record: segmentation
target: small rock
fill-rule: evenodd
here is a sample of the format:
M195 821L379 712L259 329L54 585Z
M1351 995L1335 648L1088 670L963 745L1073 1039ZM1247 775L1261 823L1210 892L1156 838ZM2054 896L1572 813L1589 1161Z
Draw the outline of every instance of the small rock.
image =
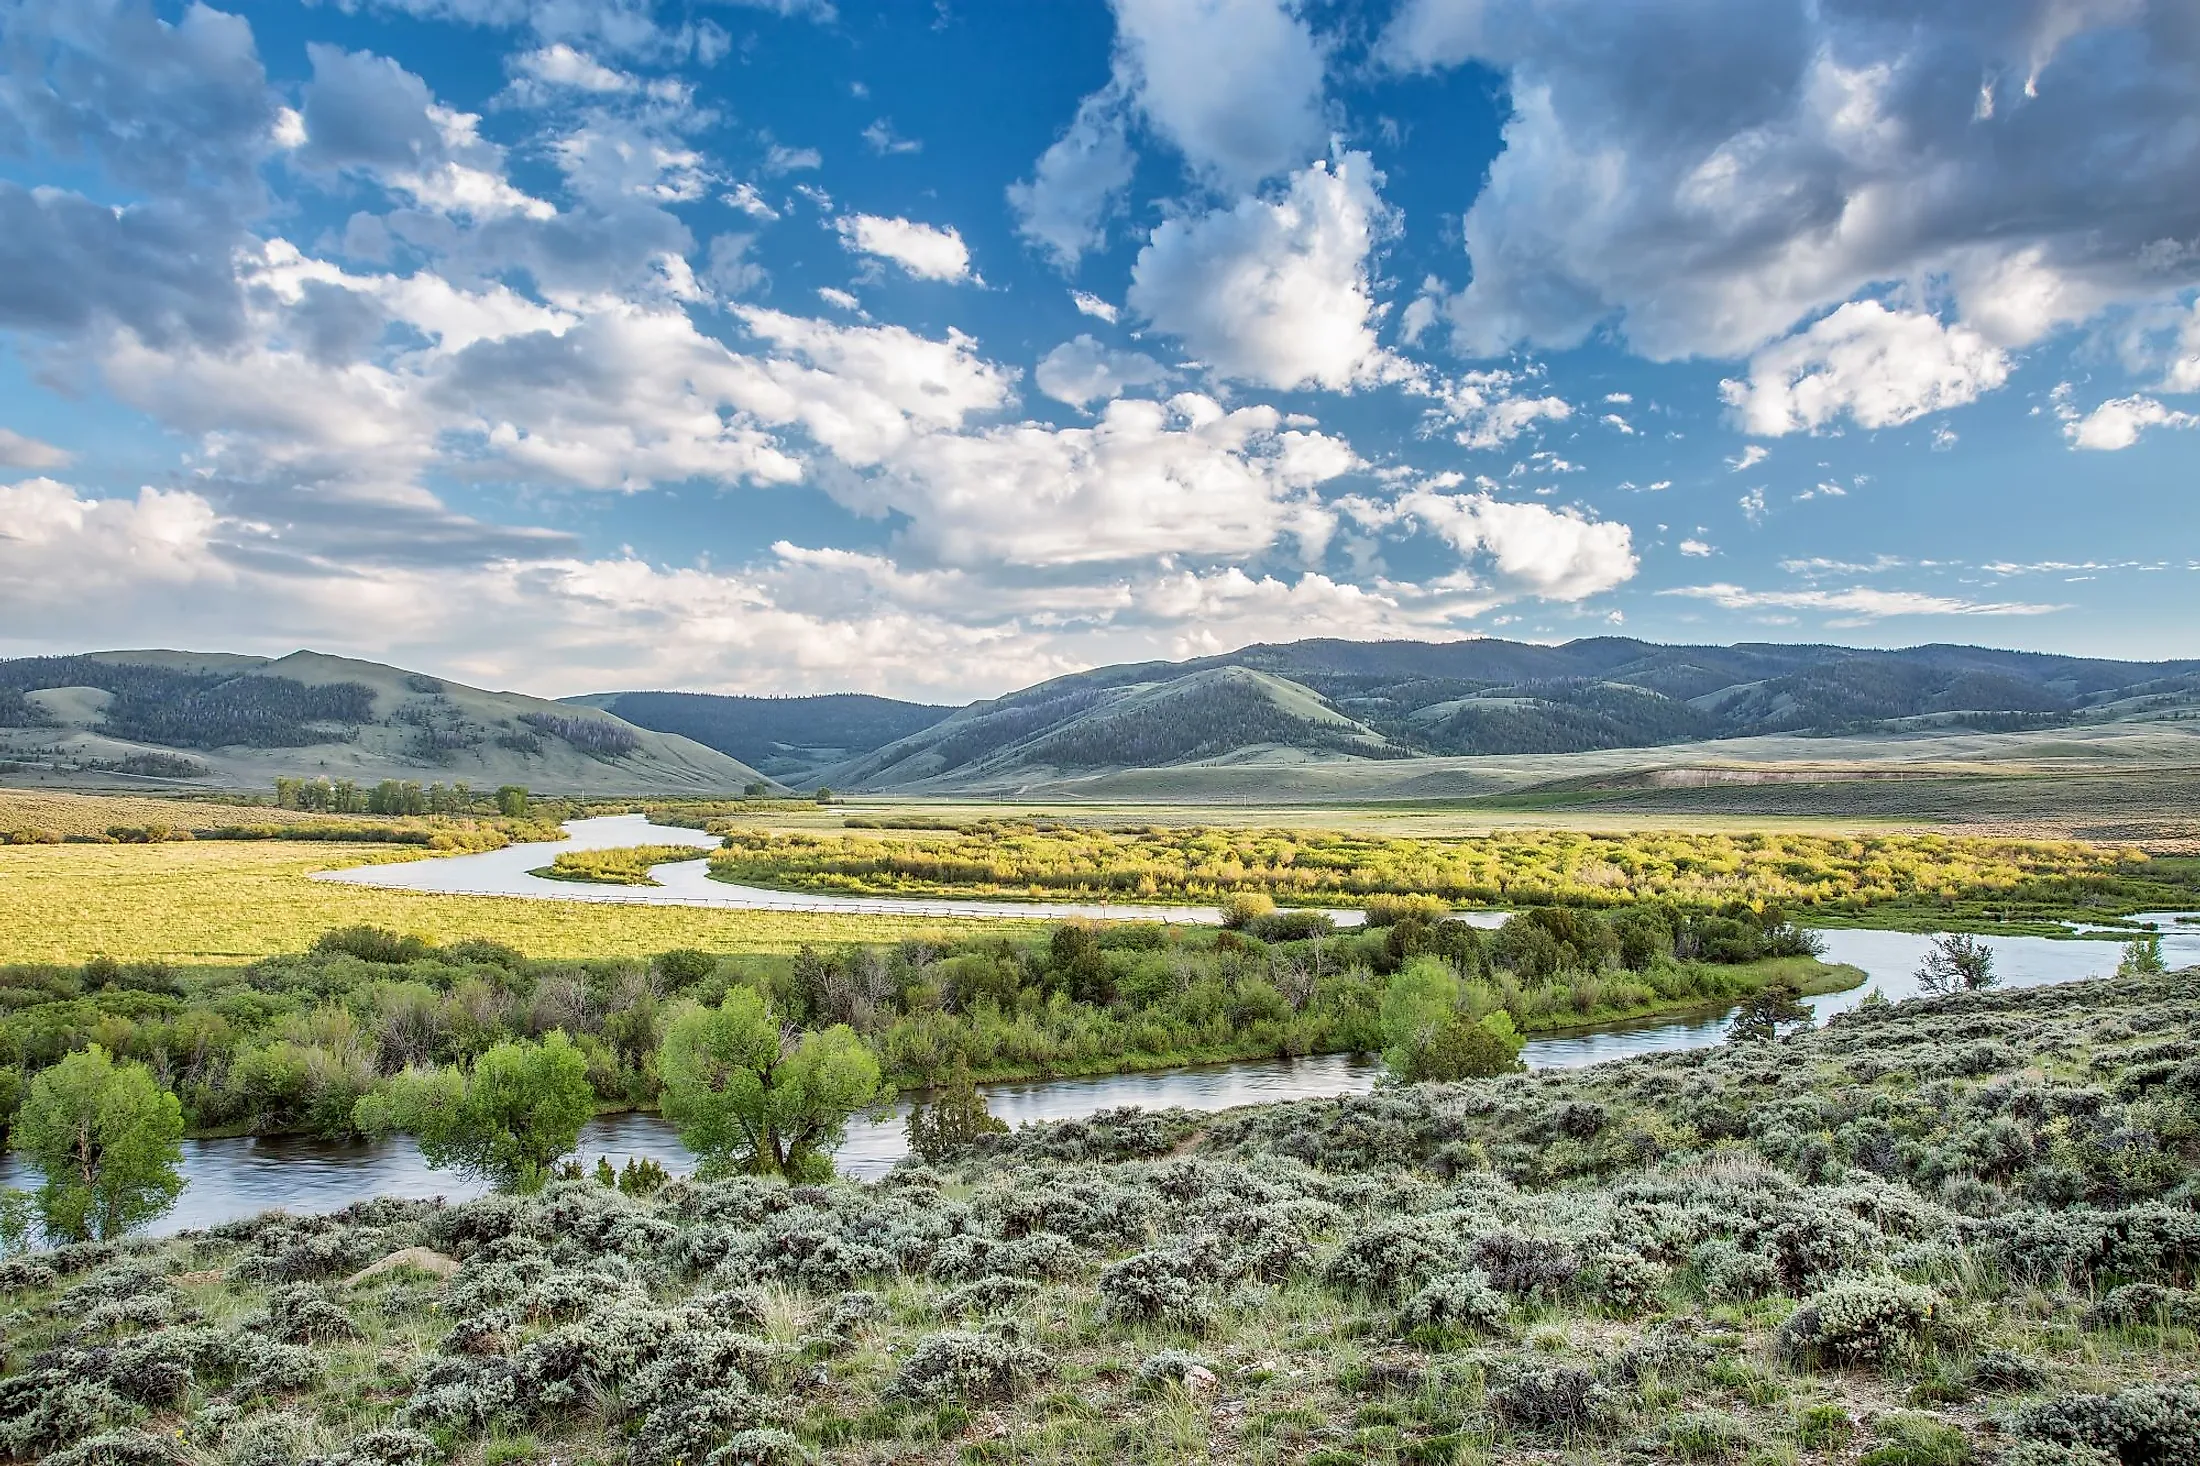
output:
M1199 1394L1211 1392L1218 1386L1218 1379L1215 1373L1204 1366L1193 1364L1185 1369L1182 1378L1185 1387L1190 1393Z
M408 1267L446 1279L460 1268L460 1263L456 1259L424 1247L412 1247L393 1252L346 1279L344 1286L355 1287L384 1273L400 1267Z

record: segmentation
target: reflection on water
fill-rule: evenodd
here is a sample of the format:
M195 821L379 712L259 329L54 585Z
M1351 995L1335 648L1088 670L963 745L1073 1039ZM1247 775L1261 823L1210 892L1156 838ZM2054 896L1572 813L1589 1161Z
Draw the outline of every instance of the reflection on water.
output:
M411 1140L339 1144L299 1136L185 1142L184 1169L190 1184L178 1206L150 1230L165 1234L279 1208L293 1212L326 1212L372 1196L470 1198L486 1189L454 1173L429 1170ZM1126 1105L1211 1111L1242 1105L1368 1092L1382 1070L1370 1057L1331 1055L1289 1060L1262 1060L1149 1073L986 1085L990 1111L1013 1125L1080 1117ZM1594 1031L1533 1038L1524 1053L1532 1068L1563 1068L1640 1055L1701 1047L1721 1041L1731 1011L1608 1025ZM1875 987L1893 1001L1916 995L1914 972L1932 939L1926 935L1866 930L1823 931L1829 961L1854 964L1869 976L1854 990L1805 999L1821 1020L1854 1007ZM1990 937L2001 986L2026 987L2103 975L2115 970L2121 949L2111 942ZM670 1126L653 1115L627 1114L595 1119L583 1133L579 1158L590 1167L600 1155L618 1165L631 1155L651 1158L680 1173L695 1163ZM854 1122L835 1159L842 1172L867 1180L885 1174L904 1154L905 1106ZM2162 929L2165 960L2172 970L2200 963L2200 923L2168 913L2147 917ZM0 1186L31 1186L35 1178L15 1154L0 1155Z

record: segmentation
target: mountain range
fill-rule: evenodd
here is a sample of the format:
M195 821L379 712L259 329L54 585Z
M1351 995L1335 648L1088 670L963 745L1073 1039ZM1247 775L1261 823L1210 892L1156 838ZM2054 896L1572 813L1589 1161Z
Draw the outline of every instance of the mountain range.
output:
M586 699L644 725L677 730L791 779L859 790L943 792L1026 789L1120 770L1326 761L1574 754L1782 734L1812 736L1952 730L2011 732L2169 712L2200 705L2200 661L2137 663L1943 645L1884 651L1817 645L1668 646L1604 636L1551 646L1486 639L1444 643L1315 640L1250 647L1192 661L1124 664L1066 676L956 710L866 698L864 737L830 699L767 699L628 693Z
M112 652L0 662L0 755L19 761L42 756L127 774L260 784L275 773L458 778L578 792L728 792L754 783L917 794L1056 791L1141 770L1214 771L1213 784L1244 788L1264 768L1590 754L1741 739L1985 735L2191 718L2200 707L2200 660L2141 663L1947 645L1876 651L1827 645L1670 646L1603 636L1551 646L1486 639L1442 643L1306 640L1191 660L1104 666L956 709L858 694L772 698L669 691L613 691L554 701L469 688L417 672L301 651L280 659L172 652Z

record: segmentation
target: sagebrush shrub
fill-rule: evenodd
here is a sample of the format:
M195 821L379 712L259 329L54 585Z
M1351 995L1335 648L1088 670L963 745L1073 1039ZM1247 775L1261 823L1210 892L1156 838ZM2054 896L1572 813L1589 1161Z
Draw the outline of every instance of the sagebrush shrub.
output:
M707 1466L808 1466L817 1459L796 1437L781 1429L766 1427L737 1432L707 1458Z
M292 1344L321 1343L359 1338L361 1334L345 1307L322 1288L306 1284L295 1284L276 1288L268 1294L266 1331L277 1340Z
M939 1300L941 1314L985 1314L1012 1308L1037 1292L1039 1286L1028 1279L998 1274L984 1276L950 1291Z
M2144 1325L2200 1327L2200 1293L2148 1283L2138 1283L2115 1288L2087 1313L2087 1324L2092 1327Z
M706 1461L722 1443L756 1426L763 1416L763 1406L753 1395L741 1388L695 1390L651 1410L633 1437L629 1457L634 1466L679 1466Z
M130 1430L104 1433L76 1443L45 1458L45 1466L184 1466L190 1458L173 1437Z
M1340 1288L1379 1297L1396 1297L1418 1288L1435 1276L1456 1270L1460 1259L1455 1230L1434 1218L1410 1217L1371 1224L1350 1234L1324 1270L1326 1281Z
M1588 1369L1529 1358L1517 1358L1504 1361L1494 1368L1487 1398L1497 1417L1516 1429L1570 1437L1596 1429L1608 1419L1617 1405L1612 1393Z
M1837 1282L1809 1299L1780 1326L1774 1341L1786 1356L1801 1363L1860 1363L1877 1361L1915 1344L1922 1336L1939 1300L1925 1287L1890 1278L1861 1278Z
M1200 1355L1182 1350L1168 1349L1147 1357L1140 1365L1137 1380L1140 1388L1151 1391L1172 1384L1183 1384L1192 1369L1213 1370L1213 1362Z
M925 1336L905 1361L894 1383L895 1394L930 1402L983 1403L1010 1399L1034 1382L1044 1368L1044 1357L1018 1340L996 1333L948 1331Z
M1487 1275L1477 1269L1440 1275L1429 1282L1408 1300L1400 1312L1401 1326L1408 1331L1426 1327L1456 1333L1499 1333L1504 1329L1509 1313L1509 1300L1492 1286Z
M101 1381L56 1368L41 1368L0 1379L0 1450L13 1456L36 1457L48 1450L96 1435L107 1425L132 1419L137 1412L131 1403Z
M422 1432L405 1428L388 1428L365 1433L355 1438L344 1451L331 1456L307 1458L300 1466L428 1466L438 1458L439 1453L433 1439Z
M1555 1239L1526 1237L1510 1232L1492 1232L1477 1238L1470 1249L1472 1260L1500 1291L1524 1297L1555 1297L1572 1285L1582 1265L1573 1247Z
M2128 1466L2182 1466L2200 1459L2200 1382L2186 1380L2137 1386L2108 1395L2068 1395L2019 1409L2009 1422L2010 1433L2020 1440L2093 1450L2113 1457Z
M1707 1296L1715 1300L1747 1301L1762 1297L1774 1291L1779 1285L1778 1269L1770 1259L1754 1251L1746 1250L1729 1239L1715 1238L1696 1245L1690 1252L1690 1262Z
M1221 1280L1225 1273L1214 1257L1217 1249L1211 1242L1149 1250L1112 1264L1101 1273L1098 1286L1106 1316L1117 1322L1168 1322L1196 1329L1206 1326L1212 1308L1206 1293L1207 1285Z

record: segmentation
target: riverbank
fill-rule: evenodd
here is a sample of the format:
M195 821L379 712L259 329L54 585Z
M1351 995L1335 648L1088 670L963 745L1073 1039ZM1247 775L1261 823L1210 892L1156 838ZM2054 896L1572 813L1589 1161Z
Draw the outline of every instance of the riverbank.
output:
M2027 1461L2093 1459L2055 1445L2104 1441L2147 1466L2188 1457L2182 1422L2200 1417L2191 1253L2174 1230L2197 1165L2200 1101L2160 1058L2160 1034L2200 1027L2190 974L1879 1008L1816 1035L1682 1059L1188 1116L1117 1117L1023 1132L995 1148L882 1186L680 1183L652 1198L567 1182L535 1197L439 1204L390 1196L325 1219L282 1215L173 1241L79 1248L5 1265L7 1454L33 1460L97 1436L105 1460L444 1460L455 1466L624 1459L848 1462L1294 1460L1329 1466L1635 1456L1781 1466L1814 1459L1950 1466L2024 1449ZM2103 1134L2168 1136L2149 1146L2069 1146L2066 1114L2005 1103L2020 1081L2084 1099ZM1996 1179L1950 1171L1945 1158L1991 1150ZM356 1274L406 1249L433 1266ZM1883 1116L1882 1125L1817 1126L1830 1113ZM270 1154L270 1176L311 1163Z
M277 1205L295 1212L329 1212L377 1195L464 1199L485 1189L456 1172L431 1170L405 1136L377 1142L325 1140L295 1129L278 1134L198 1135L186 1143L185 1169L191 1183L178 1209L155 1226L158 1231L212 1226ZM1378 1087L1384 1068L1370 1057L1329 1054L1297 1059L1258 1058L1092 1076L990 1081L982 1090L993 1115L1013 1125L1077 1119L1125 1107L1219 1111L1253 1103L1359 1095ZM1725 1042L1730 1009L1703 1009L1669 1017L1539 1033L1529 1037L1522 1057L1532 1070L1570 1070L1617 1060L1715 1047ZM683 1175L695 1164L673 1127L651 1110L606 1103L582 1133L578 1155L585 1169L601 1156L617 1166L639 1156ZM887 1175L906 1153L906 1099L852 1121L833 1161L842 1175L872 1181ZM1915 995L1914 967L1925 942L1900 933L1833 933L1840 955L1867 971L1869 988L1898 1003ZM2001 953L2006 982L2014 989L2067 983L2104 975L2114 966L2087 967L2086 950L2073 944L2040 942ZM1821 1024L1857 1004L1864 993L1854 986L1803 998ZM28 1185L34 1180L16 1158L0 1152L0 1185ZM2200 959L2200 933L2176 965Z

